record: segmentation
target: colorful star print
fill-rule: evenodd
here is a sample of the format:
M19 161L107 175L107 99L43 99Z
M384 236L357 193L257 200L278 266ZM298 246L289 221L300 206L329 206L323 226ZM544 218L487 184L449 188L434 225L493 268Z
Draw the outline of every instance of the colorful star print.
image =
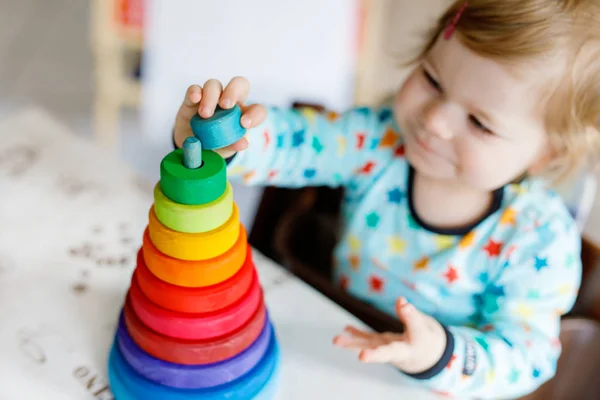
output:
M308 179L311 179L315 177L317 171L316 170L311 168L312 169L308 169L304 170L304 177Z
M375 275L371 275L369 279L369 287L372 292L380 293L383 292L384 288L384 280L381 278Z
M550 230L549 223L546 222L536 228L536 231L541 241L547 243L548 243L554 240L555 234Z
M331 122L334 122L339 119L340 116L339 113L338 113L334 111L328 111L326 115L327 119Z
M360 251L361 247L361 242L359 238L355 235L354 234L350 234L349 236L348 234L348 243L349 247L352 252L357 253Z
M513 384L517 382L519 378L520 374L520 373L517 369L513 368L512 368L509 374L508 379L509 383Z
M436 234L435 241L437 245L437 249L438 251L442 251L451 247L454 243L454 237L445 235L437 235Z
M306 119L310 124L314 124L316 120L317 114L317 110L311 107L301 107L299 111Z
M361 150L363 148L365 140L365 134L364 132L360 132L356 134L356 148L357 150Z
M396 204L400 204L403 199L405 196L404 192L399 188L395 188L389 191L388 192L388 202Z
M541 372L539 368L535 367L534 367L532 371L532 375L535 380L541 376Z
M372 170L375 166L375 164L373 161L369 161L359 168L358 172L361 174L370 174Z
M450 359L447 365L446 366L447 369L451 369L453 365L454 362L457 358L456 354L453 354Z
M342 275L339 282L341 290L346 291L347 291L350 284L350 280L346 275Z
M267 147L268 148L271 141L270 134L269 132L265 130L263 133L264 140L263 151L266 151Z
M323 151L323 146L317 136L314 136L312 142L312 146L316 153L319 154Z
M379 114L378 118L379 120L379 122L384 122L390 118L391 118L392 114L391 110L387 109L383 109Z
M414 270L419 271L423 271L427 269L428 267L429 262L429 258L428 257L424 257L415 262L414 266Z
M488 351L489 347L489 343L487 341L484 337L477 336L476 335L475 340L484 350L484 351Z
M491 239L490 238L487 244L484 248L490 258L499 256L500 253L502 248L502 244L501 242L497 242Z
M282 134L281 134L277 136L277 143L276 147L279 149L283 149L285 144L285 136Z
M371 143L369 147L370 150L376 150L380 142L380 139L378 138L372 138L371 141Z
M458 246L462 249L466 249L472 246L476 235L474 231L471 231L462 238Z
M273 170L269 171L268 175L268 179L270 180L274 178L276 175L277 177L278 171L276 170Z
M337 147L337 155L340 156L344 155L346 150L346 138L343 136L338 136L336 137Z
M292 136L292 146L294 147L298 147L302 145L304 143L305 139L305 130L301 130L294 132Z
M380 147L384 148L387 147L391 147L396 144L400 137L393 129L389 128L388 128L385 133L380 143Z
M394 151L394 157L403 157L405 154L405 147L404 145L400 145L396 147Z
M533 310L529 305L522 303L520 303L517 307L515 311L514 311L516 315L517 315L524 319L530 319L533 314Z
M544 258L537 256L535 258L535 269L539 272L543 269L548 267L547 258Z
M352 270L356 272L359 269L360 265L360 259L358 255L351 255L349 258L349 262L352 269Z
M393 237L389 237L387 241L388 245L389 253L395 255L395 254L399 254L404 255L405 253L406 245L406 241L400 237L396 236L391 236Z
M445 271L443 275L446 279L449 284L455 283L453 282L459 279L459 278L457 270L453 267L452 266L448 266L447 270Z
M514 225L516 221L516 212L515 210L511 208L507 208L502 215L500 219L500 224L505 225Z
M380 217L378 213L376 212L371 212L366 216L366 220L367 226L371 228L375 228L378 226L380 219Z

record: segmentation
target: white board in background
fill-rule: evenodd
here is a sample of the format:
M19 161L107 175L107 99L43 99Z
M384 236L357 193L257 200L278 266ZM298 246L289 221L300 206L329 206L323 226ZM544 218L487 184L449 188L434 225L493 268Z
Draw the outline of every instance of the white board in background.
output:
M250 102L261 102L269 105L288 106L296 100L321 104L332 109L344 109L352 104L355 74L358 0L312 0L292 1L270 0L237 0L219 1L197 0L147 0L147 8L143 75L142 124L144 140L169 150L170 134L175 114L189 85L195 83L202 84L211 77L226 82L236 75L246 76L251 82ZM236 185L235 190L243 221L250 230L257 201L263 190L256 188L243 188Z

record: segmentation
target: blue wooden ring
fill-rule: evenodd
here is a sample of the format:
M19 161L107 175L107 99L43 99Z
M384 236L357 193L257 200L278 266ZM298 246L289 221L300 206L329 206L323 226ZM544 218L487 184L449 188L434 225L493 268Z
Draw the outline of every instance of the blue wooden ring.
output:
M244 375L257 365L264 356L267 349L273 333L273 327L267 318L261 332L257 339L245 350L233 357L216 363L200 365L181 365L161 360L146 353L138 346L129 334L126 328L123 314L121 314L117 334L119 349L124 358L135 371L147 379L162 385L176 388L189 389L208 388L228 383Z
M241 124L241 118L242 112L240 106L236 105L230 109L222 109L218 105L212 117L206 118L202 118L197 114L191 119L190 124L193 133L200 141L203 148L209 150L223 148L239 141L247 131Z
M272 336L266 353L256 367L235 381L212 388L196 389L184 389L172 388L149 381L134 371L121 354L116 338L110 352L108 370L110 388L115 398L119 400L162 400L166 399L175 400L220 400L224 399L235 400L260 399L266 400L271 399L274 391L273 385L276 385L280 360L280 352L276 337Z

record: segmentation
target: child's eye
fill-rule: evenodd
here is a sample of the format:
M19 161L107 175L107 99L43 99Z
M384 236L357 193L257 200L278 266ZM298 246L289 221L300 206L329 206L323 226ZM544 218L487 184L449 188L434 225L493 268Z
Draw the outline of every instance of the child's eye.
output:
M423 71L426 79L430 85L431 86L437 91L441 92L443 90L442 89L439 83L424 69Z
M483 132L487 134L493 134L493 132L480 122L475 116L471 115L469 117L470 122L476 127L474 128L476 128Z

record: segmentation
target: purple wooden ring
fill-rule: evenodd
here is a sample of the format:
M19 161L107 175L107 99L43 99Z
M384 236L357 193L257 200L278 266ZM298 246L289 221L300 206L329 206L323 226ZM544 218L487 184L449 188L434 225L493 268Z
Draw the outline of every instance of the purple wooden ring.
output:
M230 382L245 374L255 367L266 353L272 334L273 329L268 318L265 320L265 324L258 338L246 349L234 357L216 363L200 365L181 365L161 360L146 353L134 342L126 328L123 315L121 315L117 332L119 348L128 364L138 373L148 379L162 385L176 388L189 389L209 388Z

